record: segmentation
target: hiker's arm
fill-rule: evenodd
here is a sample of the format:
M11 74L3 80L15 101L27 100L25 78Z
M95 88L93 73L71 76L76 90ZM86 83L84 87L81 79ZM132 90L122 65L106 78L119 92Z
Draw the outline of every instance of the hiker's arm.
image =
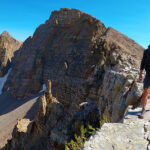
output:
M140 70L139 79L140 80L144 79L143 78L142 76L143 70Z
M141 63L140 70L139 79L142 80L142 75L143 71L145 68L145 52L144 50L143 57Z

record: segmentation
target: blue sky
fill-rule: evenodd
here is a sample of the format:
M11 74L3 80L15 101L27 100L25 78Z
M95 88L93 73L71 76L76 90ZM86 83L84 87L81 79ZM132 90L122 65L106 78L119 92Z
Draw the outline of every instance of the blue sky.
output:
M33 34L35 30L40 24L45 22L49 17L53 10L58 10L61 8L75 8L85 12L95 17L103 22L106 26L106 27L110 26L121 32L129 37L133 39L144 47L146 48L149 43L150 45L150 0L27 0L23 1L19 0L0 0L0 33L5 30L6 30L13 36L18 40L24 41L27 37Z

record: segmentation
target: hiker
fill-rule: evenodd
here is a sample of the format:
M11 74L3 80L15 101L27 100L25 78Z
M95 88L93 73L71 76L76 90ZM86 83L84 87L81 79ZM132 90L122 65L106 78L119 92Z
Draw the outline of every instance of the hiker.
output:
M146 110L146 106L148 98L148 97L150 90L150 44L146 50L144 50L143 56L143 60L142 58L140 69L139 80L142 80L143 79L142 75L144 68L146 72L146 74L144 80L144 90L142 96L142 109L140 117L142 120L144 117L144 115L146 111L144 110Z

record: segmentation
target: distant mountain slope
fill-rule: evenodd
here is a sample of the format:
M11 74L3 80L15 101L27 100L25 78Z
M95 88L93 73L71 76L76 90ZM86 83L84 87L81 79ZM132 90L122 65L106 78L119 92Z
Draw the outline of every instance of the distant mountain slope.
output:
M16 40L11 36L10 35L7 31L4 31L0 36L0 77L3 77L7 72L10 67L12 57L14 56L14 52L19 49L22 43L23 42L20 42Z

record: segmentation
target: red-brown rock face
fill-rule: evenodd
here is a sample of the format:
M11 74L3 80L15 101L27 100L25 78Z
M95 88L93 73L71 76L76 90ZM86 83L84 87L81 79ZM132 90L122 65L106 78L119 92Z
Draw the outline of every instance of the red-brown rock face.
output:
M16 55L12 71L5 87L5 91L9 87L11 94L15 97L22 98L30 96L30 95L38 92L41 90L42 86L48 79L52 80L54 96L58 91L58 86L64 86L64 84L68 84L71 89L72 85L76 89L87 79L89 75L94 69L94 65L98 63L100 55L99 51L93 50L94 43L97 37L103 34L106 30L105 26L101 22L94 18L82 12L75 10L62 9L61 11L54 11L51 16L49 20L44 24L40 25L35 32L33 36L28 38L24 43L21 49Z
M52 80L53 90L52 88L53 95L57 96L62 99L69 99L72 97L79 99L81 97L85 94L82 90L82 87L85 83L88 78L94 70L95 66L102 60L104 48L109 49L106 42L103 46L104 41L112 41L117 45L130 54L135 54L135 56L139 58L142 54L141 47L132 40L123 35L111 28L106 31L105 25L98 20L80 11L76 10L62 9L62 10L53 12L49 20L48 20L37 28L33 36L28 38L24 43L19 52L17 53L13 63L13 69L9 77L5 86L4 91L5 91L9 88L11 93L14 97L23 98L27 97L33 94L38 92L42 89L42 85L49 79ZM77 94L74 95L64 95L65 91L61 91L67 86ZM106 52L104 52L105 57L107 56Z

